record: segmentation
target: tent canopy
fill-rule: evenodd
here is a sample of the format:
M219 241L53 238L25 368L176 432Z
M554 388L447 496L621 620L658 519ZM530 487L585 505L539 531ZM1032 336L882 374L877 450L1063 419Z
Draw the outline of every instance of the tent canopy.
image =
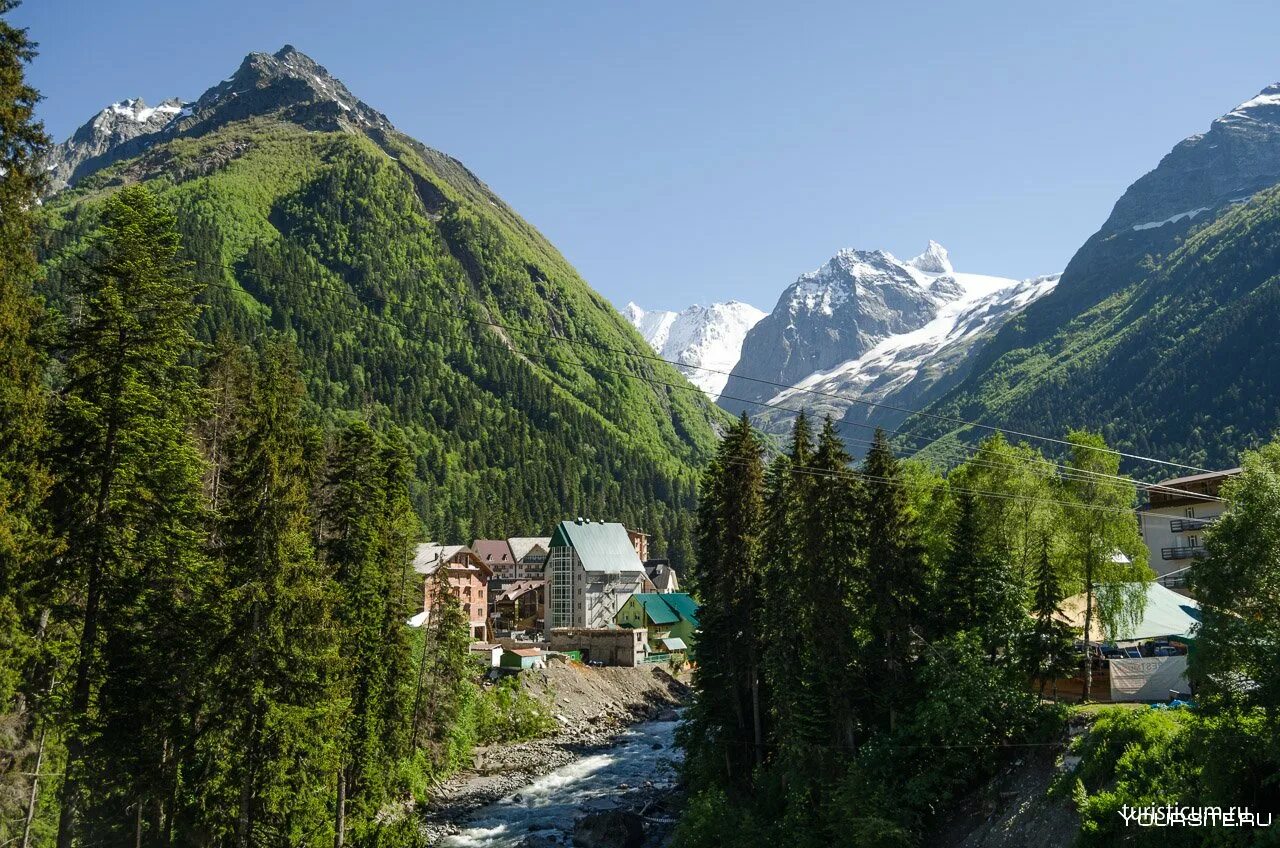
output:
M1145 583L1145 604L1142 615L1135 625L1127 625L1118 633L1104 633L1095 608L1094 623L1098 634L1111 642L1136 641L1164 637L1176 637L1182 640L1193 639L1194 630L1202 618L1198 601L1177 593L1156 582ZM1062 614L1058 618L1077 630L1084 628L1085 594L1081 593L1061 601Z

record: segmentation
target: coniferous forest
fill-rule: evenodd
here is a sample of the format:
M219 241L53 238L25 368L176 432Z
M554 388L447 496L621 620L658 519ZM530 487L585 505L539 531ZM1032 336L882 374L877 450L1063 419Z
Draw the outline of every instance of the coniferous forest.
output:
M1194 709L1098 708L1089 645L1142 618L1152 571L1134 512L1152 486L1128 477L1121 458L1164 466L1138 424L1198 463L1223 462L1239 444L1207 427L1216 417L1164 419L1154 400L1167 380L1191 384L1204 409L1237 403L1252 445L1266 422L1274 373L1265 357L1220 383L1193 381L1194 364L1147 361L1155 321L1196 347L1268 329L1280 194L1263 192L1192 235L1133 284L1088 306L1081 323L1037 343L1036 356L990 359L975 391L949 395L914 433L882 433L856 464L833 423L797 411L790 437L775 443L721 411L646 344L543 238L458 162L401 134L362 102L326 101L281 69L301 53L251 54L233 78L253 84L225 99L211 88L181 125L50 195L38 93L24 79L36 46L6 19L16 0L0 0L0 848L321 848L425 846L424 806L483 744L521 741L561 730L512 675L491 686L470 653L471 623L441 570L426 578L412 566L417 543L546 534L555 522L580 515L648 530L651 556L670 558L697 611L696 646L664 637L673 676L692 658L693 699L679 720L679 785L668 808L679 848L810 846L898 848L964 843L953 829L996 803L993 780L1033 758L1052 760L1053 782L1034 803L1071 811L1061 845L1266 846L1280 830L1128 828L1125 810L1171 805L1280 811L1280 441L1248 453L1221 493L1224 510L1187 573L1202 615L1188 659ZM1076 416L1085 396L1112 397L1076 430L1014 443L978 420L1033 421L1041 434ZM911 458L893 440L921 434L937 440ZM1083 630L1064 623L1064 602L1083 597ZM1081 707L1059 699L1059 682L1082 679ZM1222 288L1247 294L1221 310Z
M339 388L308 370L306 334L284 318L236 324L232 297L218 301L200 257L200 217L141 185L123 186L54 234L37 197L47 139L32 116L38 94L23 83L22 67L34 54L25 34L0 22L0 458L0 841L6 845L412 845L423 840L411 806L431 782L463 764L476 741L492 741L506 710L529 708L518 696L480 691L468 653L469 629L460 607L447 592L426 628L404 624L422 605L424 579L411 568L413 545L448 515L425 507L443 497L422 469L453 462L445 445L418 440L381 405L332 416L317 396ZM287 259L264 249L251 260L262 274L287 266ZM497 500L485 521L532 515ZM482 422L460 413L454 431L463 434ZM522 723L518 733L542 732L545 717ZM349 356L333 373L361 372ZM37 252L57 258L45 275ZM440 405L439 414L457 414L460 403Z
M682 733L691 798L676 841L687 848L721 845L729 832L738 846L909 846L938 844L972 793L1002 770L1062 748L1065 723L1080 710L1058 701L1055 680L1082 674L1078 637L1060 618L1062 600L1090 588L1084 637L1142 617L1148 556L1133 519L1135 484L1119 474L1119 457L1096 435L1072 432L1064 462L993 435L945 478L918 461L897 459L883 431L855 472L829 418L817 431L800 415L786 450L768 462L763 444L745 416L725 437L704 478L699 516L697 581L703 605L694 706ZM1275 675L1277 547L1279 442L1246 457L1244 473L1223 492L1233 506L1209 538L1209 556L1192 567L1191 580L1206 610L1189 663L1198 709L1191 711L1113 708L1098 714L1090 732L1071 747L1081 766L1062 770L1042 804L1071 804L1080 818L1080 831L1055 833L1064 845L1270 845L1268 829L1127 828L1121 808L1190 805L1274 812L1279 806Z

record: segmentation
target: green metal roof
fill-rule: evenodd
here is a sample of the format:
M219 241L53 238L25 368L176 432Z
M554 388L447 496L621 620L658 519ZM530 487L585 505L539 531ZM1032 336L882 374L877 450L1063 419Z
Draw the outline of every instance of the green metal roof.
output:
M551 541L551 547L570 547L574 549L586 571L612 573L635 572L644 573L644 567L623 525L619 523L599 523L563 521L557 527Z
M653 593L635 593L631 597L643 607L647 619L653 623L660 625L677 623L680 619L679 613L663 601L663 594Z
M643 607L648 619L658 625L674 624L681 620L687 620L696 628L700 626L696 615L697 605L687 593L637 593L631 596Z
M664 602L678 613L682 618L691 622L695 628L700 626L697 616L698 605L688 593L676 592L678 593L664 593L660 595Z

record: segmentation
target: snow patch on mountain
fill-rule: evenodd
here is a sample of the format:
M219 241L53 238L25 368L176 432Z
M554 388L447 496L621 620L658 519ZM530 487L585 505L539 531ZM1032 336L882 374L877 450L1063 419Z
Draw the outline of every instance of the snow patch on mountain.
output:
M737 300L705 306L695 305L681 311L647 311L632 302L625 307L623 314L662 358L679 363L678 367L693 383L715 399L722 393L730 371L738 361L745 334L767 314L749 304Z
M1183 219L1193 219L1199 214L1203 212L1210 211L1210 207L1199 207L1199 208L1178 213L1162 220L1142 223L1133 225L1132 230L1139 231L1153 229L1161 227L1167 224L1174 223ZM1233 200L1232 203L1240 201Z
M1061 275L1054 274L1020 281L1007 278L956 272L942 279L953 281L961 294L941 306L933 319L918 329L888 336L860 357L846 361L831 369L814 373L791 389L783 390L770 399L770 403L799 407L810 402L811 392L837 393L846 397L824 401L823 406L830 412L841 412L857 401L852 398L879 401L903 388L917 377L925 365L961 347L969 346L980 337L997 328L1019 311L1053 290Z

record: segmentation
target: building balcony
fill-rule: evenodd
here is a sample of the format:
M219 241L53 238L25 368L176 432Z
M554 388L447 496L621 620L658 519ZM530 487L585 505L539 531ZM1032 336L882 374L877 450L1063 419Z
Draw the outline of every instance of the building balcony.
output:
M1179 560L1202 557L1206 555L1206 549L1200 546L1188 547L1167 547L1161 549L1161 556L1162 560Z
M1179 518L1170 520L1170 530L1174 533L1199 531L1211 526L1216 522L1216 518Z

